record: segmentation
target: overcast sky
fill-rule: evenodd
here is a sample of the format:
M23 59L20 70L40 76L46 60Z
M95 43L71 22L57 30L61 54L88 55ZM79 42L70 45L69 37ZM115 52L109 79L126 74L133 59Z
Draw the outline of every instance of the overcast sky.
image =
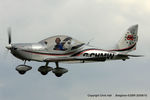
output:
M150 0L0 0L0 65L0 100L48 100L52 99L57 100L96 100L100 99L107 100L149 100L150 98L150 53L150 27L150 20L149 22L150 14ZM22 76L17 73L15 69L16 65L23 64L23 62L12 56L5 48L8 43L7 30L8 26L12 28L12 42L14 43L37 42L45 38L56 35L62 34L71 36L83 42L87 42L92 39L90 44L102 49L108 48L116 46L115 45L121 37L124 31L130 26L135 24L139 24L139 38L137 50L131 54L141 54L146 56L139 58L133 58L124 62L122 61L115 61L95 63L81 64L60 64L61 67L67 68L69 72L65 74L61 78L57 78L54 74L50 73L46 76L42 76L37 70L39 66L43 65L46 63L30 62L26 63L34 68L23 76ZM100 97L96 98L92 98L87 96L89 94L115 94L118 93L122 93L126 94L131 93L138 93L147 94L149 97L133 98L120 98L114 97L110 98L106 97L102 98ZM49 66L55 67L55 64L51 63L50 62Z

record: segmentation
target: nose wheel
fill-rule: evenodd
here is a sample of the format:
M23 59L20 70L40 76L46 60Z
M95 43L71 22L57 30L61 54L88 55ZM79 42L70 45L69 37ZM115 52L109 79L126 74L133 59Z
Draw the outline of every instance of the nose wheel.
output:
M28 71L32 69L32 67L27 65L26 66L26 61L25 59L24 64L20 65L17 66L16 69L17 70L19 74L23 75L24 74Z

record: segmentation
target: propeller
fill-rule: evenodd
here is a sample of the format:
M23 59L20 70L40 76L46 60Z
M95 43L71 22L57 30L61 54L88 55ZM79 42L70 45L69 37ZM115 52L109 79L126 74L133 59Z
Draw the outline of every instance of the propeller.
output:
M11 28L9 26L8 31L8 43L11 44Z
M8 45L6 47L9 51L12 47L11 40L11 28L9 26L8 31Z
M11 30L10 26L7 30L8 40L8 45L4 46L8 49L6 50L5 50L3 54L4 54L4 58L3 56L4 59L8 57L7 56L10 49L11 51L12 46L11 41Z

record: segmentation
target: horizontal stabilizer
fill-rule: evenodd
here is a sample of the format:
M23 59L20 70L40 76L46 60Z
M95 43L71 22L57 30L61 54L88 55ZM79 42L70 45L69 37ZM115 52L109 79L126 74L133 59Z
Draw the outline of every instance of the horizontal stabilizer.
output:
M145 55L136 55L124 54L118 54L118 56L127 57L143 57Z

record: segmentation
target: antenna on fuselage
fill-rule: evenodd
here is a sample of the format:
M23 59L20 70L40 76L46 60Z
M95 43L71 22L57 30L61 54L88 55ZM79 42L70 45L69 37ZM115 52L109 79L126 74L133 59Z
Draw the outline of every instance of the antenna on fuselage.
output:
M88 45L95 39L93 38L91 39L87 42L87 46Z

